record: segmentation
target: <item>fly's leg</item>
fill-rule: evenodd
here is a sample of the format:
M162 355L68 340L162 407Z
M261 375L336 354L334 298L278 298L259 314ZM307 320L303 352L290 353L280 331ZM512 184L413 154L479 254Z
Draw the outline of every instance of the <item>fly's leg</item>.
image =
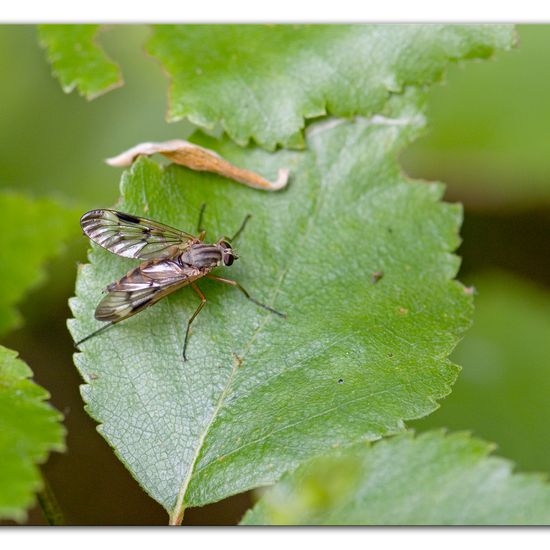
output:
M247 214L244 219L241 225L232 238L228 239L232 242L235 241L242 232L246 226L251 217L251 214Z
M200 240L203 240L206 233L206 232L202 226L204 212L206 207L206 203L203 203L200 209L198 222L197 227L197 232L200 236L199 237Z
M287 318L287 315L276 310L260 302L254 298L236 281L209 274L206 277L213 280L233 286L240 290L245 296L248 299L257 305L268 311L277 315L283 318Z
M109 328L115 323L112 321L107 324L103 326L98 329L77 342L75 342L74 346L78 349L81 344L90 339L103 332Z
M186 351L190 332L190 328L193 321L201 311L207 301L206 298L195 283L191 283L191 286L196 293L197 293L201 300L201 302L192 316L189 320L187 326L184 343L183 350L183 360L187 362Z

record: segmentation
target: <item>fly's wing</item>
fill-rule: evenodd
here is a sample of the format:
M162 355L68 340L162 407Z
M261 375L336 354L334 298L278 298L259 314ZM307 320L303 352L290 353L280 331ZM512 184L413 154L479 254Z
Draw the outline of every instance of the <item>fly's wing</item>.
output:
M98 305L95 312L95 318L102 321L109 321L115 323L136 314L176 290L189 284L202 275L200 271L191 267L183 267L174 260L154 260L137 267L120 279L107 287L107 294Z
M170 258L187 249L192 241L197 239L192 235L154 221L113 210L102 209L90 211L83 215L80 222L84 233L92 240L104 248L120 256L145 260Z

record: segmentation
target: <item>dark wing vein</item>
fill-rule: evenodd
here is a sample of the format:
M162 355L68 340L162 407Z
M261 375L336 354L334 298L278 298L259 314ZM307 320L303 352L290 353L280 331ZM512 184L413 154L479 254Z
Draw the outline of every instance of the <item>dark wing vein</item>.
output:
M170 258L188 248L195 236L154 221L113 210L102 209L90 211L83 215L81 219L81 226L85 234L92 240L104 248L120 256L145 260Z

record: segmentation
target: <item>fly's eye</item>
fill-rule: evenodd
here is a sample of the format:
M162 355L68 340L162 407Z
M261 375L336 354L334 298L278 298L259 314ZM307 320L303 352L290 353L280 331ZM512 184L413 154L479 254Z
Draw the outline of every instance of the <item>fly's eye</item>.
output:
M232 265L234 261L234 257L233 254L229 254L229 253L223 255L223 261L226 266L228 266Z
M222 241L218 244L220 244L220 246L226 249L231 249L231 245L226 241Z

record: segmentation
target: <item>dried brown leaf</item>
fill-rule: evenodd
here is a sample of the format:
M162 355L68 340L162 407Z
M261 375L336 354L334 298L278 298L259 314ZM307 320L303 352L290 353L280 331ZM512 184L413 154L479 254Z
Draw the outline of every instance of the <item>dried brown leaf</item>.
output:
M285 168L279 169L277 179L273 181L269 181L255 172L235 166L224 159L214 151L183 140L175 140L161 142L147 142L141 143L116 156L105 160L109 165L119 167L128 167L140 156L149 156L160 153L175 163L197 171L203 171L212 172L231 179L250 187L271 191L279 190L285 187L288 181L289 170Z

